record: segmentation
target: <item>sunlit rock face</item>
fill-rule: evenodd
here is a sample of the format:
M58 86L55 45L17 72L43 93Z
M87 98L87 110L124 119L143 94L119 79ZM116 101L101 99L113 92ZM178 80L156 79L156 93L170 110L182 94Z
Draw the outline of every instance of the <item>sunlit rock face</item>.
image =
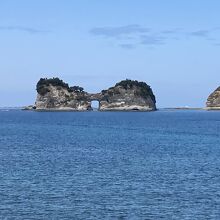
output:
M220 87L219 87L212 93L211 93L207 100L206 105L207 109L210 110L220 110Z
M38 93L35 105L36 106L36 110L66 110L83 111L88 110L92 107L88 98L88 94L84 91L82 87L75 86L73 87L69 87L69 85L65 83L61 80L57 78L52 78L54 79L40 79L40 80L37 84L37 91Z
M103 90L102 92L102 96L100 102L100 111L115 110L120 110L125 111L127 110L152 111L156 110L156 100L151 88L146 83L142 82L135 81L129 80L125 80L118 83L113 87L112 87L107 90Z
M58 78L51 79L40 79L37 85L37 91L38 93L34 109L39 110L46 110L50 111L54 110L83 111L92 110L91 105L91 101L95 100L99 101L99 110L102 111L152 111L156 110L156 100L151 88L146 83L142 82L135 81L129 80L125 80L118 83L113 87L106 90L103 90L99 93L93 94L85 92L83 88L78 86L71 87Z

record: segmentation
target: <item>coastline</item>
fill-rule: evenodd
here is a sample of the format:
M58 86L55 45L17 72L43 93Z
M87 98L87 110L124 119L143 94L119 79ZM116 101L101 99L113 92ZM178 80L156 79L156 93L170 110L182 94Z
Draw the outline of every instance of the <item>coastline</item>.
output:
M142 110L138 109L137 110L135 109L109 109L93 110L84 110L68 109L27 109L23 108L20 110L25 111L42 112L151 112L158 111L158 109L153 110L141 109Z
M82 109L64 108L52 108L38 109L34 108L34 106L31 107L29 106L25 107L17 108L15 109L19 109L23 111L27 111L44 112L90 112L94 111L103 112L150 112L164 110L187 111L193 110L194 111L220 111L220 107L205 107L203 108L195 107L190 108L180 107L157 108L155 109L137 106L130 106L114 108L96 109Z
M210 111L220 111L220 107L206 107L205 110Z

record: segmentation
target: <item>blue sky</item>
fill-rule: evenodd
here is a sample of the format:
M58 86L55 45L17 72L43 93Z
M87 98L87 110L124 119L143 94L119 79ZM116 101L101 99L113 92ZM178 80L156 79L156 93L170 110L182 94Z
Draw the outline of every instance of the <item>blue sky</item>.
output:
M111 0L107 1L99 0L65 0L61 1L47 0L32 1L28 0L1 0L0 5L0 98L0 106L21 106L34 103L36 96L35 86L39 78L58 76L71 85L79 85L89 92L98 92L103 89L110 87L120 80L128 78L147 82L152 88L156 96L158 107L183 106L191 106L200 107L204 106L207 96L220 85L220 64L219 60L220 54L220 0L184 0L180 1L174 0Z

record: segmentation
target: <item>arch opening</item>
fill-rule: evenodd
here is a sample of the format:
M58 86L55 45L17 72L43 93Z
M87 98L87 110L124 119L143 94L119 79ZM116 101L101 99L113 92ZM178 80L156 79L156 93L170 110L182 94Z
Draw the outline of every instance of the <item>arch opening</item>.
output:
M98 111L100 107L100 102L97 100L92 100L91 103L91 107L93 111Z

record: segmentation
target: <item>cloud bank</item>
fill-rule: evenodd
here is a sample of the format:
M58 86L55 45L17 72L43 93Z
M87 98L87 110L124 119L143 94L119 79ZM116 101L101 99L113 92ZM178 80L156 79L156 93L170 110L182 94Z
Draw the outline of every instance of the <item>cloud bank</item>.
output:
M133 49L140 45L143 45L151 47L163 45L167 44L169 41L176 40L186 39L197 38L203 39L207 41L211 41L214 46L214 41L218 40L210 36L213 34L213 33L220 30L219 28L205 29L201 29L189 31L186 31L179 28L161 30L157 31L151 28L147 27L143 27L137 24L133 24L131 25L120 26L112 27L98 27L92 28L89 32L93 35L97 37L101 37L105 39L112 39L116 41L117 45L124 49ZM216 41L215 44L219 44Z
M132 24L134 25L121 26L117 27L104 27L94 28L90 30L90 34L91 33L94 35L106 37L110 37L117 38L123 36L125 36L135 34L145 33L150 31L150 29L142 27L136 24Z
M19 26L0 26L0 31L17 31L26 32L30 34L45 33L49 32L50 31L46 31L33 28L29 27Z

